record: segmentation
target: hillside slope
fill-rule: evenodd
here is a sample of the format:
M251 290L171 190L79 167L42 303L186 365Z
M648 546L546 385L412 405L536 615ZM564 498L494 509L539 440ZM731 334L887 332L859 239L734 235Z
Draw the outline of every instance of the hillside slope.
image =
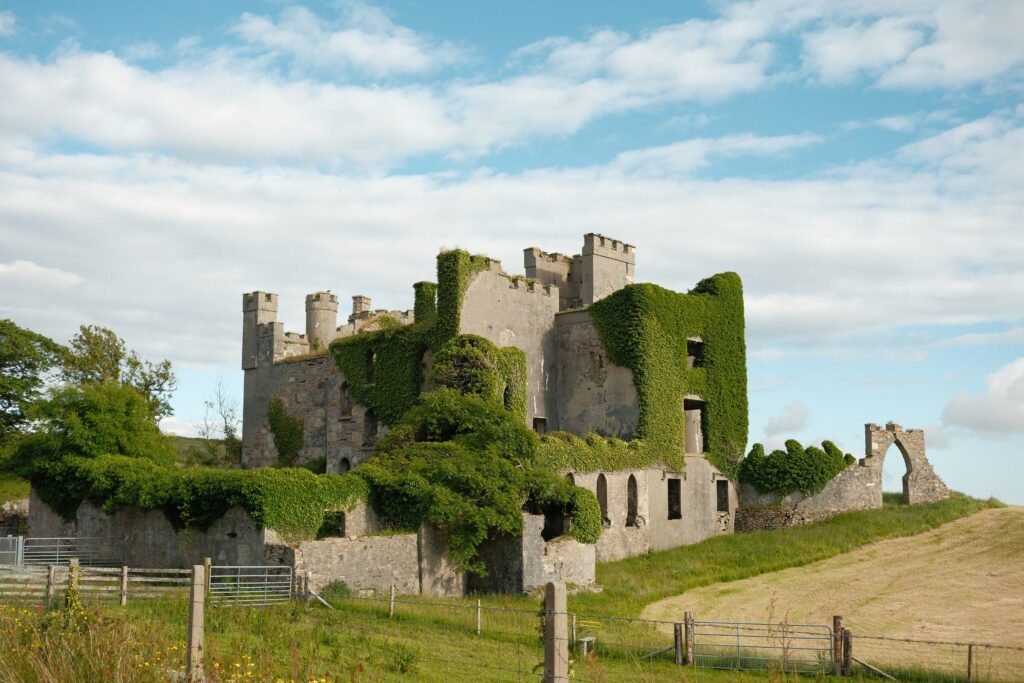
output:
M970 641L1015 644L1016 635L1024 629L1024 507L984 510L922 534L880 541L832 558L747 579L704 587L653 603L642 611L645 618L681 621L684 610L694 612L699 619L750 621L784 620L790 623L830 624L833 614L841 614L854 634L965 642ZM909 651L916 665L935 665L938 659L953 659L960 668L966 660L962 648L892 644L862 639L855 650L870 662L897 661L906 664ZM1011 658L1024 667L1024 653L996 653L986 651L980 655L1000 662L999 669Z

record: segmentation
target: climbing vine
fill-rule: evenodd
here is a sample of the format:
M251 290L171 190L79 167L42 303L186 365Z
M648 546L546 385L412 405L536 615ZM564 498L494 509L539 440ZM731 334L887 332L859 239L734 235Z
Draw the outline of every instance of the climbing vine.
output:
M748 427L742 282L736 273L723 273L702 281L688 294L677 293L652 284L630 285L593 304L589 309L596 328L612 362L628 368L633 372L640 412L636 435L662 460L680 463L685 450L685 419L682 402L689 395L699 396L704 402L704 449L709 461L728 476L734 476L746 444ZM700 338L703 346L698 366L687 367L689 337Z
M791 439L785 442L785 450L777 449L766 455L762 444L756 443L740 464L738 474L740 481L751 484L761 493L771 493L781 497L799 492L805 495L812 495L819 492L837 475L856 460L851 454L845 454L831 441L823 441L821 448L813 446L803 447L798 441Z
M628 442L615 438L592 433L582 436L566 432L553 432L541 437L538 453L540 462L559 471L591 472L596 471L616 471L638 469L662 463L681 472L684 462L681 454L669 454L666 459L651 450L643 440L635 439Z
M431 282L423 281L414 284L414 317L416 322L428 322L436 320L437 312L437 285Z
M278 456L278 461L281 466L289 467L293 465L303 444L304 438L303 422L286 414L282 400L274 398L270 403L267 415L269 427Z
M462 393L479 396L485 400L499 404L525 421L527 414L526 391L526 361L524 351L514 347L500 348L485 338L475 335L460 335L443 344L434 357L431 378L434 386L455 388Z

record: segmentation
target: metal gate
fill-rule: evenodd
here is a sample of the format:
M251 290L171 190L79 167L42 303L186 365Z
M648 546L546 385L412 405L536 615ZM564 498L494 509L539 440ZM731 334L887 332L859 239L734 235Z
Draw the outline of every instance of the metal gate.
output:
M23 537L19 536L8 536L4 537L0 537L0 565L21 565L21 555L23 544Z
M33 538L27 537L19 537L23 539L20 561L15 564L32 565L66 565L71 558L77 558L81 566L108 567L123 566L125 538L77 537Z
M259 606L286 603L291 600L293 584L292 568L285 566L212 566L209 581L209 595L211 604Z
M822 625L694 621L693 626L693 660L698 667L739 670L763 670L796 673L831 673L834 669L833 636L830 628Z

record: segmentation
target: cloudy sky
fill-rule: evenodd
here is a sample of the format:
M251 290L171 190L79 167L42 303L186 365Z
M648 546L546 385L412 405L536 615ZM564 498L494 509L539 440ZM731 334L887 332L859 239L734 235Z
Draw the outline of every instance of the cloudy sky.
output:
M84 322L110 326L147 357L172 359L181 383L167 429L187 433L218 378L240 396L240 293L257 289L279 292L287 328L303 329L303 294L328 287L343 297L370 294L376 307L411 308L413 281L432 278L437 249L457 246L503 259L506 270L520 273L524 246L576 253L584 232L599 231L637 245L639 279L684 291L709 273L737 270L745 282L752 442L832 438L860 457L864 423L891 420L926 429L930 458L953 488L1024 504L1024 40L1024 4L1016 0L767 0L763 2L522 2L495 7L477 2L310 3L254 2L92 3L0 2L0 315L64 341ZM899 488L900 457L890 457L886 488Z

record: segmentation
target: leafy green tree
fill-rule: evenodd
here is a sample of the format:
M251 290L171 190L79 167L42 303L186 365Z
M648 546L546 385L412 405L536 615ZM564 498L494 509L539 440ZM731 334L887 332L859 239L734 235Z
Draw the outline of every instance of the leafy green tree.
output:
M154 423L165 417L174 414L169 399L178 385L170 361L165 359L157 363L142 360L134 350L128 351L123 340L113 331L104 327L92 325L83 325L71 340L62 362L62 379L71 384L116 382L124 384L137 390L145 397Z
M51 390L49 397L32 405L31 417L38 422L39 428L22 439L12 455L11 464L17 473L39 485L40 476L51 472L67 458L93 458L108 454L148 459L165 466L173 466L175 451L173 439L161 433L153 420L148 401L144 395L132 387L114 382L71 384Z
M40 399L47 373L57 365L61 356L62 347L47 337L19 326L10 320L0 320L0 447L13 435L23 431L29 422L28 414L31 405Z

